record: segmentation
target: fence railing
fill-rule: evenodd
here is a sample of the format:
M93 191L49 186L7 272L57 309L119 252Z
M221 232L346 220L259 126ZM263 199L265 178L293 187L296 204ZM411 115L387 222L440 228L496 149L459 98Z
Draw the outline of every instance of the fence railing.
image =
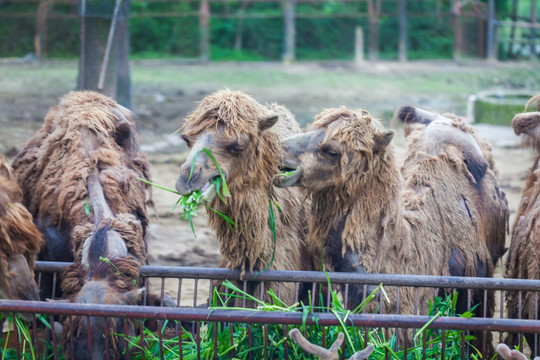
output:
M125 319L138 323L137 333L132 334L131 340L126 336L122 341L138 345L131 351L131 356L139 352L144 358L145 350L151 347L149 334L145 328L148 319L158 323L155 333L156 346L161 349L155 358L164 358L163 349L174 348L180 358L187 356L186 351L195 358L202 358L205 351L213 352L212 358L229 358L218 351L218 341L223 341L221 331L229 326L230 335L226 340L234 351L240 351L232 336L236 325L248 329L247 340L252 347L261 340L270 352L273 342L268 328L277 329L282 339L283 358L291 358L288 330L301 325L305 331L314 325L321 331L323 346L331 332L331 327L346 327L356 329L358 334L364 334L364 344L370 341L368 334L379 331L398 334L400 328L416 333L419 329L429 337L442 336L444 349L447 334L458 332L462 334L461 356L466 357L473 351L465 341L466 335L475 331L499 342L507 333L517 334L520 339L525 332L534 337L531 353L537 353L540 320L518 319L506 319L505 296L509 291L518 291L520 300L519 306L525 306L525 296L535 296L537 301L540 290L540 281L507 279L381 274L363 274L286 271L267 271L263 273L246 273L225 269L158 266L143 266L140 271L150 293L159 294L160 306L105 305L101 304L80 304L65 302L45 302L2 300L0 304L0 314L30 314L32 339L36 346L36 351L49 352L49 358L70 357L69 352L73 347L66 347L66 343L73 343L75 334L69 334L67 339L60 340L60 334L50 330L47 341L53 345L46 351L37 336L40 327L38 318L47 319L50 325L62 317L71 316L86 318L89 325L91 316L103 318L108 325L110 319ZM469 318L454 316L435 318L417 314L395 314L383 313L381 305L375 313L341 313L325 310L316 310L307 314L301 311L272 311L257 309L224 309L207 307L208 303L212 304L213 281L231 280L244 285L244 290L249 284L271 282L279 284L276 292L279 298L279 288L283 283L312 284L314 291L319 283L342 287L342 294L347 294L346 287L361 284L367 290L368 286L383 284L384 288L432 288L435 297L443 289L449 290L458 289L465 290L469 298L472 291L483 291L486 299L488 291L494 293L498 308L493 318L487 317L485 308L478 317ZM36 269L38 279L53 274L53 287L60 280L58 275L69 263L38 262ZM25 358L21 350L23 338L15 336L14 343L16 358ZM420 346L425 359L433 348L429 341L424 340ZM167 295L174 299L179 306L164 306ZM106 330L104 336L108 339L119 334ZM329 301L332 287L327 287L325 296ZM204 349L205 344L214 342L212 350ZM379 305L385 300L378 296ZM390 301L400 302L399 297ZM346 310L347 301L342 298ZM391 358L387 348L386 357ZM392 345L397 349L398 341ZM129 352L124 356L129 359Z

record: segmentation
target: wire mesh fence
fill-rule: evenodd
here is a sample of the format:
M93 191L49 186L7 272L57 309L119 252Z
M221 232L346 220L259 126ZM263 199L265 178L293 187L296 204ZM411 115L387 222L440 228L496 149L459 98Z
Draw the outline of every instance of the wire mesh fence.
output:
M62 359L66 358L133 359L228 359L239 358L252 359L269 358L292 359L309 358L288 336L288 330L298 327L311 342L326 348L335 340L339 332L346 332L346 340L341 352L341 358L346 358L369 343L377 345L372 358L410 358L421 359L472 358L493 353L490 345L513 336L521 345L527 337L530 354L537 354L540 322L536 305L534 319L508 319L505 299L509 292L518 292L518 307L527 306L525 299L538 299L540 281L505 279L377 274L365 274L283 271L267 271L260 274L211 268L144 266L141 271L147 290L143 304L149 304L148 297L158 299L149 305L140 306L126 305L80 304L65 302L0 301L0 312L8 317L16 313L25 314L28 322L11 316L12 326L4 326L1 350L4 358ZM475 312L472 317L438 313L424 314L417 294L427 289L433 292L433 299L460 291L460 296L466 296L467 310ZM36 271L38 281L52 274L52 294L60 279L59 273L69 264L40 262ZM364 289L363 299L371 300L371 305L352 311L348 295L350 286L359 286ZM285 283L294 284L296 291L294 304L283 304L278 301ZM69 317L83 319L85 327L62 333L59 324ZM403 313L404 289L413 289L415 304L413 314ZM278 284L272 288L276 300L271 304L263 303L265 283ZM300 287L307 285L310 290L308 299L301 299ZM232 305L223 300L233 295L242 302ZM384 303L395 303L396 312L387 312ZM487 300L491 296L495 301L495 311L490 311ZM478 293L483 300L474 309L474 299ZM226 282L232 285L216 290L215 286ZM373 292L373 288L379 289L382 282L384 291ZM99 355L92 349L99 349Z

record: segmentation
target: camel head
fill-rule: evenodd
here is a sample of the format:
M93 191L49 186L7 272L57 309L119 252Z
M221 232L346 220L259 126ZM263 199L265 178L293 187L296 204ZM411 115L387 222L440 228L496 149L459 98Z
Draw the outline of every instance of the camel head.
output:
M282 166L284 171L291 170L292 174L285 176L277 176L275 182L278 187L302 186L313 192L320 191L330 188L342 188L346 190L352 183L361 184L365 174L372 173L393 154L386 151L393 137L393 131L384 129L383 125L364 110L355 111L342 107L325 110L317 116L313 125L306 132L288 138L283 141L283 147L286 153Z
M222 90L208 96L203 99L199 105L187 118L182 130L182 136L191 151L181 168L176 184L177 191L185 195L197 190L201 190L206 201L211 202L216 194L215 186L211 182L221 175L215 163L218 164L232 193L237 189L249 187L257 183L268 183L268 189L271 183L273 167L277 170L278 159L281 154L277 136L274 131L268 131L278 122L278 115L269 112L267 108L248 96L240 92L227 90ZM274 147L276 151L269 151Z
M62 275L63 279L62 289L70 302L82 304L129 305L142 305L145 289L140 287L140 280L138 274L141 264L132 257L104 259L98 264L87 267L83 264L74 264L67 268ZM72 351L76 359L98 359L115 358L124 351L125 342L113 334L123 334L130 336L135 334L135 322L122 318L107 318L95 316L88 317L68 316L63 321L64 342L66 346L66 354L70 355ZM104 334L108 334L107 340Z
M454 115L450 114L441 115L411 106L403 106L396 111L396 118L404 124L406 137L415 133L415 151L422 151L433 156L448 152L450 148L456 149L461 155L466 165L468 170L473 177L476 184L482 179L486 172L489 165L482 152L480 145L471 133L470 129L461 119Z
M512 126L517 136L518 135L522 135L524 145L530 146L540 151L540 95L536 95L536 96L530 99L526 107L528 107L536 102L538 111L534 112L526 112L515 115L512 121Z
M11 169L6 160L0 156L0 298L19 300L39 300L38 290L34 279L33 268L36 256L43 243L42 236L34 224L31 216L25 207L20 204L22 192L15 180Z

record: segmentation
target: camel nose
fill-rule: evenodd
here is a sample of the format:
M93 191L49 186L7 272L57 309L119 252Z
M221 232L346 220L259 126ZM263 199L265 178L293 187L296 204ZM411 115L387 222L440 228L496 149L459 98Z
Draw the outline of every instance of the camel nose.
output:
M203 168L202 164L198 163L194 163L193 168L191 162L186 162L181 166L180 171L180 178L187 183L192 182L198 178L202 172L202 168Z

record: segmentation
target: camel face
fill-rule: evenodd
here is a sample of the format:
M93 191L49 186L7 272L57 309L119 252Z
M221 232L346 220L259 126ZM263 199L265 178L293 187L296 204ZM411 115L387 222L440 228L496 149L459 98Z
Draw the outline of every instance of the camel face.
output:
M283 163L283 168L287 170L292 170L292 174L285 176L277 176L275 182L278 187L301 186L314 191L323 189L336 183L341 175L341 161L342 155L348 158L348 154L343 155L343 149L339 142L333 139L325 139L325 133L324 129L317 129L285 139L282 145L286 153Z
M534 112L526 112L518 114L513 118L512 122L512 126L517 136L524 134L531 138L531 140L535 143L540 141L540 95L536 95L529 100L526 106L527 108L535 103L538 111Z
M527 112L518 114L513 118L512 122L512 126L517 136L518 134L523 136L522 142L524 146L529 146L535 149L540 149L540 111L536 112ZM540 99L539 102L540 105Z
M116 354L123 352L124 348L124 342L113 336L109 336L108 345L104 335L105 330L108 329L109 334L126 333L126 335L131 335L135 334L135 328L133 323L122 318L111 318L93 317L79 317L74 319L73 329L75 330L73 342L73 352L77 359L95 359L116 358ZM83 287L73 302L84 304L129 305L137 305L141 299L144 289L137 289L124 293L114 291L106 281L89 281ZM70 344L68 344L67 354L71 354ZM91 349L90 350L88 338L90 334ZM110 345L112 340L113 346Z
M292 170L292 174L285 176L277 176L275 182L278 187L302 186L313 192L320 191L331 188L344 188L353 176L370 171L374 164L384 158L385 150L393 137L393 131L385 131L381 124L376 120L372 119L366 111L353 111L343 108L326 110L317 116L316 120L311 129L304 133L283 140L283 147L286 153L282 165L283 170Z
M248 165L256 159L259 154L258 139L247 133L239 132L229 133L223 125L216 127L210 127L197 133L190 124L186 124L182 137L190 149L190 153L180 169L180 174L176 183L176 190L185 196L196 190L201 190L206 201L211 203L216 193L211 181L220 176L220 172L208 152L213 156L231 189L242 185L242 181L246 178L244 174ZM259 119L254 119L260 133L272 127L278 120L278 115L272 115Z

